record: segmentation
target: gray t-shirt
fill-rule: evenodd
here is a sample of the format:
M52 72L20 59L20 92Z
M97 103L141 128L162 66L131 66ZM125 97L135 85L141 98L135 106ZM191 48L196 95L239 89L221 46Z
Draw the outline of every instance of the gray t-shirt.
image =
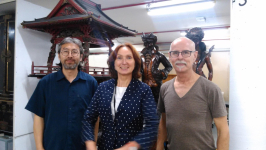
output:
M199 78L187 93L181 98L177 94L174 88L174 84L175 78L163 84L160 91L160 95L158 103L158 112L162 113L166 113L166 126L167 132L168 146L169 150L215 150L214 140L212 134L212 124L213 118L217 118L219 117L226 116L227 114L223 97L220 88L216 85L203 77L199 77Z

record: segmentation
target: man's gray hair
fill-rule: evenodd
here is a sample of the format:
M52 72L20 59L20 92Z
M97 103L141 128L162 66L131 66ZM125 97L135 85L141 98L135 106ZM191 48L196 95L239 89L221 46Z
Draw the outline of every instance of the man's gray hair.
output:
M58 54L59 54L61 50L61 46L64 44L71 43L77 44L79 46L80 54L83 54L84 52L84 50L82 46L82 43L79 39L75 38L68 37L64 38L61 42L58 47Z

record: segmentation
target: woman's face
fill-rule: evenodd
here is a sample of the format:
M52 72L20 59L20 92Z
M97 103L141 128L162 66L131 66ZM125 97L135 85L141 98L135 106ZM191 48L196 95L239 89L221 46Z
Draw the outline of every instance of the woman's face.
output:
M127 47L123 46L125 47L121 47L118 51L117 56L115 62L115 70L116 70L118 74L118 78L120 76L131 76L132 78L132 73L135 67L135 62L132 51Z

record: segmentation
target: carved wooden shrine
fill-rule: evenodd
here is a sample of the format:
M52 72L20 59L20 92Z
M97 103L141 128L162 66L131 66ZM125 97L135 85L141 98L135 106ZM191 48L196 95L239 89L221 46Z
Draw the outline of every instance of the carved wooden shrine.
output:
M13 87L14 81L14 49L15 27L15 15L3 15L5 16L0 16L0 133L4 133L4 134L12 136L13 134L13 93L14 85Z
M89 0L60 0L53 10L52 10L48 16L44 18L36 19L33 21L24 21L20 24L25 28L29 28L38 31L50 33L52 36L51 42L52 44L47 63L47 66L38 66L34 66L34 62L32 65L32 71L30 76L35 77L41 77L52 72L57 70L58 66L52 66L55 57L56 51L56 44L60 43L65 37L73 37L77 38L83 42L84 51L84 55L83 62L84 66L83 68L85 72L90 74L95 77L100 76L109 76L108 68L89 67L89 62L88 57L90 52L89 49L91 48L104 47L109 47L109 54L112 50L113 43L112 41L114 38L126 36L133 36L137 33L135 30L131 30L116 22L107 16L101 9L101 5L95 3ZM99 69L102 71L95 71ZM39 68L43 67L43 69Z

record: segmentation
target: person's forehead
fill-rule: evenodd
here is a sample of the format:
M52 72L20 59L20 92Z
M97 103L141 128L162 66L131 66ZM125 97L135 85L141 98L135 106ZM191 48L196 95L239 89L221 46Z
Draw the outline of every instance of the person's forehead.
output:
M132 51L127 47L125 46L123 47L122 47L119 49L117 54L119 55L123 55L128 54L126 55L131 54L133 55Z
M61 46L63 49L69 49L67 48L75 49L79 49L79 46L77 44L73 43L66 43Z
M190 43L188 42L175 42L177 43L173 43L171 46L171 50L173 51L176 50L180 51L185 50L192 50L192 47Z

